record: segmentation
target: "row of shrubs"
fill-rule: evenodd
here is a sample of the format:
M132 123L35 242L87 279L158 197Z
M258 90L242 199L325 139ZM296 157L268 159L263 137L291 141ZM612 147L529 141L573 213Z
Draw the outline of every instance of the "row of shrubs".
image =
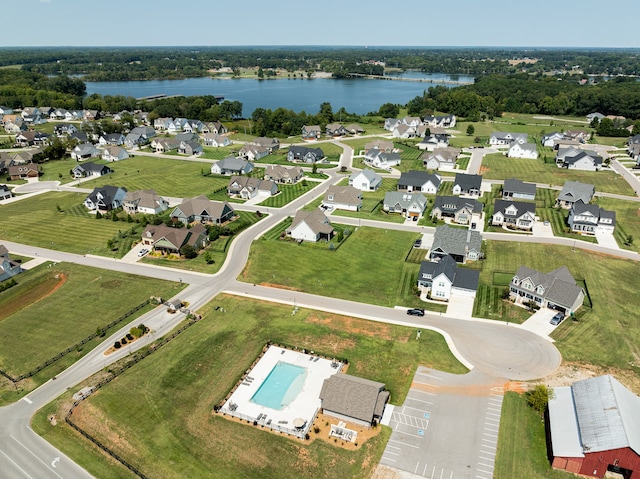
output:
M129 333L128 333L122 338L114 343L114 348L119 349L123 346L139 338L148 332L149 328L143 324L140 324L139 326L131 328Z
M2 292L18 284L14 277L2 283L0 283L0 292Z

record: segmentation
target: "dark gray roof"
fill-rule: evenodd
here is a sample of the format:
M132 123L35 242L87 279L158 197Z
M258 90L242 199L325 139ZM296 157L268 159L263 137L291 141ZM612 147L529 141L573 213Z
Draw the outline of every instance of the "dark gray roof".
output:
M400 188L409 186L416 187L420 187L424 185L430 181L437 189L440 185L442 180L440 176L435 174L431 174L425 171L411 170L410 171L401 173L401 175L398 181L398 187Z
M534 291L537 286L542 286L544 290L544 298L549 301L563 307L572 307L575 303L583 289L577 285L575 280L567 268L563 266L547 274L539 272L525 266L519 266L515 276L521 281L529 277L534 286Z
M456 228L446 225L436 227L432 246L432 250L440 250L450 254L465 256L468 251L474 251L481 252L482 238L479 232L461 228Z
M582 151L572 156L564 156L564 164L572 164L586 157L592 159L595 165L601 165L603 161L602 157L590 151Z
M333 412L369 423L373 422L374 416L381 416L384 405L388 396L388 392L384 391L385 385L382 383L341 373L337 373L324 380L320 395L323 410Z
M481 175L469 174L457 173L455 176L454 185L459 185L463 191L467 191L473 189L481 189L482 177Z
M453 213L467 206L473 213L481 213L483 209L483 205L477 200L469 198L465 198L458 196L436 196L433 208L438 208L441 212Z
M561 192L560 193L558 199L560 201L574 202L581 200L585 203L589 203L595 193L595 186L590 184L586 184L575 181L566 181Z
M303 157L310 153L314 154L316 157L320 159L324 157L324 153L322 149L318 147L314 148L296 145L292 145L289 149L289 152L293 153L294 155Z
M503 192L508 192L526 194L535 196L536 192L536 187L535 183L526 183L521 180L512 178L504 180Z
M422 261L418 278L423 280L429 277L432 279L443 274L451 281L454 287L463 289L476 291L478 286L479 278L479 271L458 267L454 259L447 255L443 257L440 261L434 262Z
M615 225L616 217L616 212L606 210L594 204L586 204L581 200L579 200L573 204L572 209L574 215L577 216L584 215L588 213L592 216L597 220L604 219L610 219L612 225ZM576 221L574 217L573 222L576 224L581 224L585 221Z
M505 200L497 199L494 205L494 213L501 212L504 216L516 218L520 217L527 212L535 216L535 203L524 202L518 201L509 201ZM508 214L507 215L506 211L508 207L514 208L515 206L516 211L516 215Z

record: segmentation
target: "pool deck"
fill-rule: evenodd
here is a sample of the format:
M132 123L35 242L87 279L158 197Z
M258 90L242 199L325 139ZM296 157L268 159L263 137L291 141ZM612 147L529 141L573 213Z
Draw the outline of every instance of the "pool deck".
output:
M263 425L272 429L304 437L321 405L319 396L324 380L340 371L343 365L339 362L321 358L310 353L303 353L271 345L246 376L223 406L220 412ZM251 399L278 362L283 362L302 367L307 370L306 378L300 392L290 404L279 410L274 409L252 402ZM303 418L306 425L302 428L294 428L294 419Z

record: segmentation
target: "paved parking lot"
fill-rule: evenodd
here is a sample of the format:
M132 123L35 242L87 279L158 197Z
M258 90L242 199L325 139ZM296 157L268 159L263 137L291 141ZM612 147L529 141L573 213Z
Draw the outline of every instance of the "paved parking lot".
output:
M463 375L454 375L419 367L414 377L414 382L402 406L394 406L389 425L394 429L380 463L395 469L431 479L492 479L496 451L503 394L502 386L479 373L473 372Z

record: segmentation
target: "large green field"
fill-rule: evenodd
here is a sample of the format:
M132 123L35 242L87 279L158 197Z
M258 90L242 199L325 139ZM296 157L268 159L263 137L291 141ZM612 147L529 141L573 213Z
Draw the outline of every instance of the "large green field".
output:
M539 183L561 186L568 180L581 182L595 185L597 191L634 196L634 191L624 179L613 171L605 170L596 172L571 170L559 168L554 164L547 164L541 159L536 160L508 158L501 154L492 154L484 156L480 173L487 179L502 179L512 178Z
M96 219L94 215L89 215L82 204L86 196L82 193L60 192L49 192L16 202L0 206L0 215L2 219L0 226L0 239L8 240L40 247L44 247L81 254L106 254L106 241L117 235L119 230L123 231L130 228L130 224ZM61 207L59 212L57 206Z
M614 235L617 240L620 247L640 252L640 203L632 201L627 201L604 197L598 197L596 203L602 208L616 212L616 227L614 231ZM633 242L627 245L628 236L633 237Z
M495 272L513 274L521 264L543 272L549 272L565 264L576 280L584 280L593 303L593 308L582 307L576 315L577 321L565 320L553 333L556 344L566 361L588 363L607 368L623 369L637 374L640 367L637 359L640 354L640 318L637 313L637 305L640 301L640 292L631 278L636 278L640 270L640 264L637 262L560 246L511 242L486 242L486 259L481 262L480 285L488 287L493 284ZM494 286L498 297L506 286ZM502 318L490 316L493 320Z
M152 296L171 297L184 286L164 281L64 263L54 264L48 263L17 276L18 285L0 294L0 368L15 377L24 374L90 335ZM94 340L55 363L33 378L20 382L20 389L28 391L65 368L94 347L102 340ZM16 400L13 386L3 381L0 388L0 402Z
M344 244L334 250L316 248L311 244L300 245L295 242L272 239L268 236L253 243L247 265L240 279L252 283L276 284L311 293L392 307L396 305L428 307L413 292L413 286L417 278L419 264L404 262L418 235L400 231L361 227L344 239Z
M123 187L130 191L142 189L154 189L159 195L175 197L194 197L200 195L207 195L228 184L229 178L225 177L209 175L211 165L207 163L181 160L177 157L173 159L139 156L108 165L113 169L114 173L83 183L82 188L93 188L98 186L111 185Z
M455 373L467 371L454 359L440 335L425 330L418 341L413 329L380 324L302 309L292 316L291 308L221 295L201 310L204 318L168 344L124 373L81 404L71 418L149 477L180 478L224 477L229 478L265 477L270 478L369 478L377 465L390 434L390 429L383 427L379 435L367 441L354 451L347 451L321 439L311 430L311 441L295 440L213 414L211 409L222 400L256 358L267 341L313 350L318 354L349 359L349 373L385 383L390 391L392 404L403 403L418 364ZM70 404L69 398L75 389L38 412L33 424L34 429L96 476L103 479L131 477L124 468L116 465L61 420L54 428L46 418L52 414L62 419ZM223 306L224 312L213 308Z

